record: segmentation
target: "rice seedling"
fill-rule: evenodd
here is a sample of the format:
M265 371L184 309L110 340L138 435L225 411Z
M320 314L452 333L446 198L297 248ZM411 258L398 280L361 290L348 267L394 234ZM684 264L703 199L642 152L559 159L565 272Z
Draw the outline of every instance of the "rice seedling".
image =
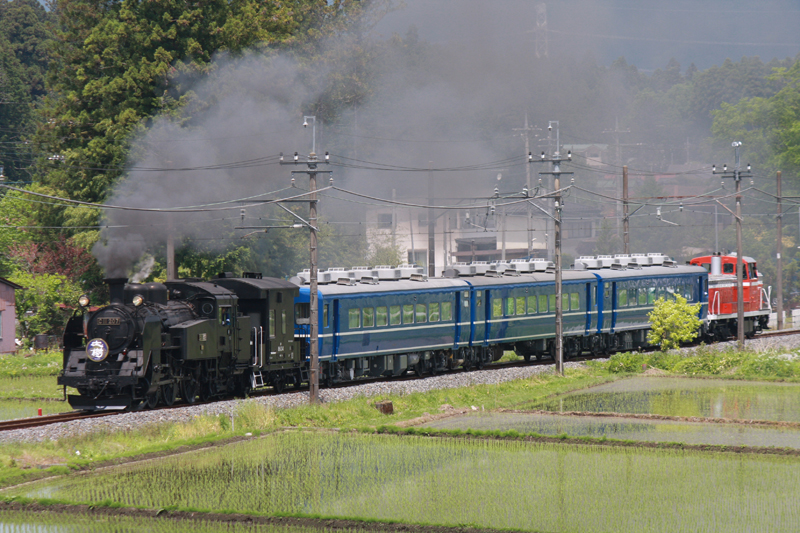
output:
M117 533L138 533L144 531L151 533L328 533L333 530L322 528L231 522L224 522L207 519L195 519L187 520L158 517L134 517L123 514L73 513L39 511L0 511L0 530L4 533L56 532L79 531L86 533L106 533L110 531ZM335 533L366 533L356 529L337 529ZM370 533L376 533L373 529Z
M557 531L792 531L800 525L800 461L789 457L759 456L577 445L534 444L516 441L441 439L371 435L288 432L203 452L197 452L136 465L129 465L89 476L72 476L6 491L6 495L83 502L109 502L129 506L355 518L457 526L471 523L481 527Z

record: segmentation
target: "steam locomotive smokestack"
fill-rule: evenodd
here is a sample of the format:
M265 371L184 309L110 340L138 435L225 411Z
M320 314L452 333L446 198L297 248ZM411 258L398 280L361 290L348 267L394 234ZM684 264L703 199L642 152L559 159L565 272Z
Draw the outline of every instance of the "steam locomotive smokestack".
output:
M128 279L124 277L118 278L105 278L104 282L109 286L110 298L111 303L117 303L122 304L124 301L124 287L128 280Z

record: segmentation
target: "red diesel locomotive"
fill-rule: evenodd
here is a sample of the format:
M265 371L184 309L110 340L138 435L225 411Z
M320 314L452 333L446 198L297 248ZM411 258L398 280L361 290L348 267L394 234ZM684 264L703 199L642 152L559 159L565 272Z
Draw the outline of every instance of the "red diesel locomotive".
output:
M723 340L736 335L737 329L737 300L736 255L717 255L695 257L689 264L705 267L709 272L708 285L708 336L714 340ZM767 327L770 310L769 301L757 268L756 260L743 255L743 280L744 326L745 335L749 338Z

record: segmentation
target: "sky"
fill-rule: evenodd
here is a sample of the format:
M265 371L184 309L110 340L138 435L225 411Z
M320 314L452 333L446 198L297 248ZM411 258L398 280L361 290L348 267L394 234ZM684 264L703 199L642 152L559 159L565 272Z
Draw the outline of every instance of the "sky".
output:
M599 63L606 66L621 56L644 72L664 67L673 56L685 70L692 62L701 70L721 63L727 58L737 61L744 56L757 56L766 62L773 58L794 57L800 50L800 0L761 0L757 2L736 0L679 0L670 2L647 0L559 0L545 3L548 43L550 54L561 52L581 56L591 53ZM534 51L538 0L404 0L405 7L388 14L377 29L383 32L404 34L412 24L416 27L421 38L435 43L483 42L487 47L528 46Z

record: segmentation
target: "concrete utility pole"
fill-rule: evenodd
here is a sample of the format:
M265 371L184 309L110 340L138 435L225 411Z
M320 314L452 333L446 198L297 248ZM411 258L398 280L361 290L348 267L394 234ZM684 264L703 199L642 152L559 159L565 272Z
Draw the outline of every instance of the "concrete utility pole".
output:
M527 254L528 258L532 256L533 231L532 214L532 207L530 203L527 203L527 247L528 249ZM524 126L523 128L515 128L512 130L523 132L525 140L525 153L527 154L531 153L530 146L529 132L539 128L531 127L529 126L527 110L525 113ZM526 168L526 191L528 195L532 189L531 178L531 173L530 164Z
M777 171L777 237L776 241L777 277L776 289L777 295L777 329L780 330L784 328L783 305L782 270L782 258L781 254L782 244L782 176L781 171Z
M630 254L629 245L629 228L628 205L628 169L627 165L624 165L622 174L623 178L623 232L624 254Z
M548 131L555 125L557 138L556 150L551 158L547 159L543 151L539 162L552 162L552 171L539 173L552 175L554 179L554 237L555 259L555 298L556 302L555 317L555 352L556 370L560 375L564 376L563 343L563 323L561 245L561 215L563 204L560 183L560 174L575 174L571 172L561 172L560 165L563 160L560 154L559 133L559 121L548 121ZM529 154L529 163L534 162L532 154ZM571 151L566 158L571 161Z
M307 128L309 120L313 122L312 137L312 150L305 162L308 170L292 171L293 176L296 173L304 173L309 175L309 198L310 210L308 224L310 232L310 289L309 302L310 306L309 331L310 353L310 373L309 380L310 404L317 404L319 400L319 379L320 375L319 360L319 323L318 300L317 239L317 186L316 179L317 173L332 173L328 171L321 171L317 169L319 163L329 163L329 156L326 152L324 161L318 161L315 151L315 142L316 120L315 116L304 116L303 126ZM297 152L295 152L293 161L284 163L281 156L281 164L300 164Z
M630 133L630 129L623 130L619 130L618 117L615 117L615 130L606 130L602 133L609 133L614 135L615 147L616 148L615 155L615 163L618 167L623 166L622 161L620 139L620 133ZM617 230L618 236L620 229L620 220L623 219L621 202L617 201L616 205L617 225ZM620 191L617 187L617 197L624 196L624 192L621 196ZM623 182L625 178L625 175L623 171ZM629 253L626 248L625 253ZM621 187L624 188L624 183Z
M427 214L428 238L428 276L432 278L435 277L435 219L433 206L434 202L433 162L429 160L428 185L428 204L429 206Z
M737 262L736 266L737 282L737 329L738 347L741 351L744 347L744 313L743 290L743 275L742 226L741 203L741 178L753 176L749 173L751 165L747 164L747 173L740 172L740 152L741 142L733 141L732 146L735 150L735 163L734 170L730 172L727 169L727 165L723 165L723 171L718 173L715 164L712 168L712 174L721 174L723 178L733 178L735 182L736 204L736 211L735 215L737 232Z

